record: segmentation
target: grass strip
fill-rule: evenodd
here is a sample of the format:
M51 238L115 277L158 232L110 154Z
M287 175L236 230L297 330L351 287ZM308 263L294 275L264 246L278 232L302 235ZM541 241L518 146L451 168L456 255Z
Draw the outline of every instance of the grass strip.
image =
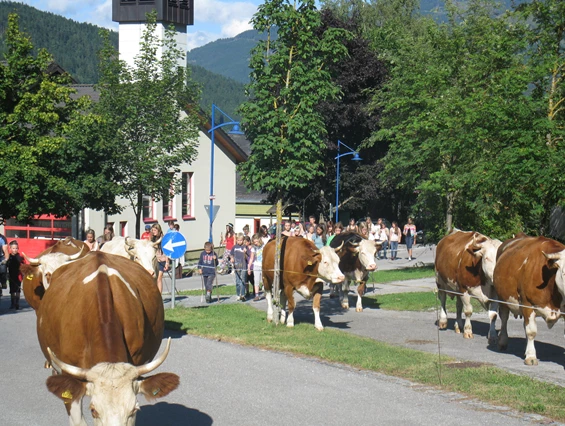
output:
M243 304L227 304L198 308L179 308L166 310L166 329L217 340L222 340L244 345L314 357L325 361L341 363L357 368L369 370L407 379L427 385L439 386L438 367L438 356L414 350L394 346L370 339L356 336L338 330L326 329L320 333L310 324L297 324L293 329L267 323L265 313ZM446 365L441 367L442 389L465 394L495 405L504 405L520 411L540 414L561 421L565 421L565 393L561 387L532 379L528 377L511 374L492 366L484 365L473 368L450 368ZM449 363L454 360L442 356L442 363Z
M410 280L435 277L434 269L434 265L425 265L427 266L415 267L408 267L399 269L383 270L378 270L370 274L368 281L370 283L385 283L397 281Z
M410 292L379 295L371 295L363 297L363 306L376 309L403 311L435 311L440 305L437 295L432 291L427 291L423 292ZM446 308L448 312L456 312L456 300L448 297L446 301ZM482 306L476 299L472 298L471 301L474 313L485 311Z

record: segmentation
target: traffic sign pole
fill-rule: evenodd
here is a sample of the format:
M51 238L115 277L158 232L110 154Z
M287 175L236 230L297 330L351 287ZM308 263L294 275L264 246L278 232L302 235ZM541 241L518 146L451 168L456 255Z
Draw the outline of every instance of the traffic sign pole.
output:
M185 254L187 246L185 237L179 232L169 232L163 236L161 243L163 254L172 259L172 288L171 305L173 309L175 307L176 285L176 267L177 263L176 260Z

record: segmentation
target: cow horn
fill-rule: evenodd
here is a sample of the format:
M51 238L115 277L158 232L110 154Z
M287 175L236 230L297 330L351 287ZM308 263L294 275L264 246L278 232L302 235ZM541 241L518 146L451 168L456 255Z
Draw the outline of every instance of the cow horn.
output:
M343 247L344 243L343 241L340 246L336 248L334 248L334 250L336 253L340 251Z
M157 241L156 240L153 244L154 247L157 248L158 248L160 243L161 243L163 237L161 235L161 239L160 237Z
M135 239L132 243L130 237L125 237L125 241L124 241L126 246L126 250L134 248L135 244Z
M73 241L71 237L66 237L64 240L64 244L67 245L74 246L72 247L77 247L77 246Z
M170 347L171 341L170 336L167 341L167 344L163 353L156 359L147 364L137 367L137 375L138 377L149 373L157 368L164 362L168 355Z
M51 359L52 363L59 367L62 371L70 375L79 379L85 379L88 372L88 370L65 363L57 358L50 348L48 346L47 350Z
M32 266L38 266L40 263L40 259L38 258L29 258L26 254L22 252L23 255L27 262Z
M75 260L79 258L81 256L84 246L82 246L79 252L69 256L69 260Z
M542 251L543 255L548 259L554 260L556 259L560 259L561 257L559 252L557 253L552 253L548 254Z

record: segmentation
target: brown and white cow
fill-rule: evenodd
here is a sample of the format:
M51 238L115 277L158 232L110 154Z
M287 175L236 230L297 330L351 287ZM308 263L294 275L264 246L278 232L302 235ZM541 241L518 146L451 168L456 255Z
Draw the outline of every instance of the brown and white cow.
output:
M82 242L71 237L59 241L54 245L41 252L36 258L30 258L23 254L29 264L22 264L20 268L23 278L23 282L22 286L26 300L34 310L38 309L41 300L50 283L51 277L55 270L62 265L67 262L87 255L90 250L88 246Z
M508 340L507 323L510 311L516 316L523 316L524 325L527 341L524 364L529 365L538 365L534 341L537 333L536 316L542 316L550 329L564 313L565 287L565 246L557 241L543 237L529 237L521 235L513 239L505 241L498 251L498 258L494 273L494 285L500 300L506 302L500 304L499 311L502 324L500 330L498 343L499 349L503 350L507 348Z
M155 276L157 268L157 251L161 242L161 239L155 242L151 242L150 240L140 240L133 238L116 236L110 241L103 244L101 250L102 252L109 253L127 258L134 261L142 266L147 272L153 276Z
M139 377L160 366L168 352L168 347L158 360L151 362L158 351L164 331L164 312L161 296L152 279L141 266L125 258L100 252L92 252L87 256L59 267L53 274L50 288L45 294L37 312L37 332L40 345L45 357L62 370L63 374L49 377L47 381L47 388L64 402L72 425L86 425L81 408L81 402L84 395L91 396L90 408L96 425L134 425L138 407L136 393L142 393L151 398L158 398L166 395L177 387L179 382L178 376L170 373L163 373L148 377Z
M288 327L294 327L293 313L295 308L294 294L295 290L307 299L313 299L313 309L315 320L315 329L324 330L320 318L320 304L324 282L341 283L345 278L339 267L339 259L334 249L327 246L317 249L313 242L303 238L295 237L283 237L282 241L280 266L281 270L281 323L286 323ZM266 299L268 304L267 319L271 323L273 316L272 289L274 277L274 270L276 241L272 240L266 244L263 250L263 261L262 268ZM288 300L288 317L284 310Z
M462 327L464 331L464 338L473 338L471 319L473 309L471 303L471 297L475 297L489 312L490 327L488 335L489 344L494 344L497 338L495 326L497 315L497 303L488 301L496 299L493 284L493 273L496 262L496 252L502 241L492 239L477 232L467 232L455 230L439 242L436 249L435 268L436 282L439 292L439 298L441 302L441 309L439 321L439 329L447 329L446 296L456 297L457 315L455 325L455 331L459 334ZM462 324L462 310L465 314L465 325ZM454 293L461 293L460 297Z
M357 283L357 293L356 312L363 312L362 297L364 295L366 283L370 272L377 269L375 258L377 251L381 249L382 245L373 240L369 240L354 232L345 232L334 237L330 243L331 247L335 248L342 247L337 253L340 259L339 266L340 270L345 274L346 278L343 284L338 286L340 303L343 309L349 309L349 302L348 298L350 281Z

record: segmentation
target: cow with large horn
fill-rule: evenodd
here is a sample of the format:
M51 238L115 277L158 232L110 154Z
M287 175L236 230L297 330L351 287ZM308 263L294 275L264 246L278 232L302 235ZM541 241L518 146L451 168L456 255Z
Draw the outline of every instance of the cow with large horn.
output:
M476 298L489 312L490 326L488 337L489 344L494 344L497 338L496 334L495 323L497 316L497 303L490 301L496 299L493 284L493 272L495 267L497 250L502 241L490 238L477 232L465 232L456 229L438 243L436 251L435 267L436 283L438 288L441 307L439 322L439 329L447 329L446 296L456 297L456 303L457 315L455 325L456 334L464 331L464 338L473 338L471 319L473 308L471 302L472 297ZM465 312L465 324L462 323L462 312Z
M72 426L86 425L80 405L84 394L91 397L90 409L96 425L133 425L139 408L135 395L140 392L150 398L158 398L166 395L178 386L179 378L175 374L163 373L150 377L140 377L158 367L168 354L169 344L159 359L152 361L158 351L164 331L164 311L161 297L151 278L142 267L126 259L100 252L92 252L87 256L59 267L53 274L50 288L45 294L37 313L37 330L39 342L46 359L61 371L62 375L50 377L47 381L47 388L64 402Z
M153 276L155 276L157 268L157 250L159 249L162 238L157 241L153 242L149 240L140 240L129 237L121 237L117 236L110 241L104 243L101 249L102 252L113 254L127 258L141 265L147 272Z
M498 251L498 256L496 266L494 270L494 286L500 300L506 302L500 304L499 311L502 324L498 340L498 346L500 350L506 350L508 343L507 323L510 312L516 317L522 315L527 341L524 364L537 366L538 362L534 342L537 333L536 316L541 316L550 328L564 315L562 311L565 298L565 245L545 237L529 237L522 234L512 239L505 241Z
M327 246L317 249L313 242L303 238L293 237L283 237L282 241L280 265L281 289L280 298L281 308L281 323L286 323L288 327L294 327L294 319L293 314L295 307L294 292L295 290L307 299L313 299L313 309L316 329L323 330L323 326L320 317L320 304L323 288L325 282L340 283L346 278L339 268L339 258L333 249ZM263 281L268 308L267 315L267 321L271 322L273 317L272 290L274 278L275 251L276 241L272 240L266 244L263 250ZM284 312L288 301L288 315Z

